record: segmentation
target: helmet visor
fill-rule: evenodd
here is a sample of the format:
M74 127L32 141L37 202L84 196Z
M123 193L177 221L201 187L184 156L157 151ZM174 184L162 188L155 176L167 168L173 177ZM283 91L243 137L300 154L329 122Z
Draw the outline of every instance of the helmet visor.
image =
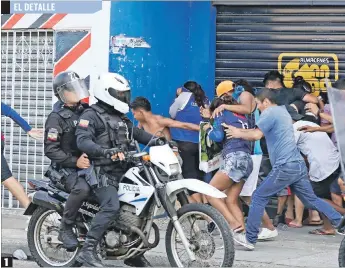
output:
M131 92L130 90L124 91L120 91L113 88L109 88L108 91L111 96L117 99L122 102L123 102L129 105L130 103L131 96Z
M78 79L67 83L59 87L57 92L61 100L65 103L76 103L85 98L89 97L89 92L84 80L82 79Z

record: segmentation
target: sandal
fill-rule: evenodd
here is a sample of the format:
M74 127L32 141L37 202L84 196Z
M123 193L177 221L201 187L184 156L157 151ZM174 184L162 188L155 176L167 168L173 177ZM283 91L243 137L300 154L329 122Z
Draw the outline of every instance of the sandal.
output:
M335 232L333 233L328 233L326 232L322 229L316 229L311 231L310 231L307 233L314 235L333 235L337 234Z
M308 220L310 219L307 219L303 221L303 225L308 226L318 226L323 225L323 220L315 221L316 220L310 221Z
M301 226L294 224L296 223L290 222L288 225L287 223L288 227L293 228L302 228L302 224Z

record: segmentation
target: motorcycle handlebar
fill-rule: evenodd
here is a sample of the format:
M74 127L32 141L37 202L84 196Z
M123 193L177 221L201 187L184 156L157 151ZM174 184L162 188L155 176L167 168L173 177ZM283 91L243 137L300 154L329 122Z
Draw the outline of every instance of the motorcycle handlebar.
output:
M119 153L123 153L125 157L126 160L129 161L133 160L133 158L137 158L134 156L139 153L138 152L124 151L123 149L117 148L112 148L110 149L105 149L104 152L104 156L109 159L114 155L118 154ZM173 141L169 141L164 137L159 137L151 140L147 145L148 146L161 146L167 144L173 149L177 149L178 148L177 143ZM113 161L119 161L119 159L117 159Z

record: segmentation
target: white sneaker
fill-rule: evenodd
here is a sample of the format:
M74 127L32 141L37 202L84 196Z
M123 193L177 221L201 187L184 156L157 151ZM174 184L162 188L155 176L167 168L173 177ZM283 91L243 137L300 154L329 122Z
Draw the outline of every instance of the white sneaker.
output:
M278 232L277 229L274 229L273 231L266 228L262 228L262 229L258 236L258 240L264 241L266 240L270 240L278 236Z
M245 233L234 233L234 241L238 244L250 250L254 250L254 244L253 244L248 241L247 241Z

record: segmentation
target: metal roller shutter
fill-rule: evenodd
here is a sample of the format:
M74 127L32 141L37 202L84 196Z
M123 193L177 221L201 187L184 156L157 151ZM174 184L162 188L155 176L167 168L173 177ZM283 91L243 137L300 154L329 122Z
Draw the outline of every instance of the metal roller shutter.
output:
M54 52L54 40L53 31L29 30L23 31L2 31L1 36L2 51L1 80L1 100L16 110L34 128L44 128L44 123L47 116L52 110L52 84ZM5 136L5 156L15 178L19 180L27 191L27 179L32 178L41 179L50 162L44 155L43 143L30 138L26 133L9 118L2 116L1 123L2 131ZM2 186L2 207L9 208L20 208L19 202L13 198L10 192Z
M310 82L315 90L325 89L324 80L327 76L332 82L345 74L345 22L344 18L345 6L272 6L217 6L216 82L228 79L234 80L242 78L250 81L254 86L261 87L264 74L268 71L275 69L284 73L287 87L291 87L293 76L301 75Z

